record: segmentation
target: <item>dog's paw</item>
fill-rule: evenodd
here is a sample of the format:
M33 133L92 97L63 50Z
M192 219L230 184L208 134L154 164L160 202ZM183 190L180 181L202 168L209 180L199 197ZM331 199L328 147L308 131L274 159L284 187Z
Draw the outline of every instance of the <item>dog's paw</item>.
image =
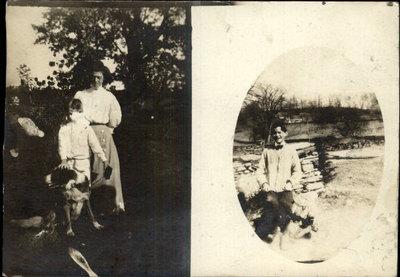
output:
M104 229L104 226L100 224L96 221L94 221L93 224L94 228L98 230L102 229L103 227Z
M75 235L75 234L72 229L68 229L70 230L67 230L66 235L70 237L76 236Z

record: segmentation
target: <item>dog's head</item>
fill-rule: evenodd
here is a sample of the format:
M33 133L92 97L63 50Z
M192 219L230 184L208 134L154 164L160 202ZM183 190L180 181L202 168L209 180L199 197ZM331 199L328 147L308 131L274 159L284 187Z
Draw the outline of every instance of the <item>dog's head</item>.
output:
M45 180L46 184L50 187L54 187L63 188L68 190L75 186L75 185L80 184L88 183L88 181L87 177L83 174L72 169L68 169L56 168L49 174L45 176Z

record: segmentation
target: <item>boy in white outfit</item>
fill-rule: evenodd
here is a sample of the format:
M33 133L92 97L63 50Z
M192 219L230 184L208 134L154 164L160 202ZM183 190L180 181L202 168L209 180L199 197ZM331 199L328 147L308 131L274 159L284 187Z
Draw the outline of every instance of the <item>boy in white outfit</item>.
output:
M83 112L82 103L79 99L73 99L69 105L69 122L60 127L58 139L59 153L61 160L60 168L76 169L75 170L82 173L87 177L90 182L91 178L90 173L91 172L90 165L90 148L105 164L105 168L109 165L105 154L93 130L90 126L89 121L85 119Z

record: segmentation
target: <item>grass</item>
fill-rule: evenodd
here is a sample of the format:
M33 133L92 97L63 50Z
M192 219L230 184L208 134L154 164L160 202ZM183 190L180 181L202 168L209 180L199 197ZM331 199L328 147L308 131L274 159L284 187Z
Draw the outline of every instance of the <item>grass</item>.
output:
M86 274L67 256L66 246L73 245L85 256L93 270L101 276L180 276L189 273L189 260L181 258L190 256L190 151L188 141L187 124L166 118L159 121L150 121L145 124L133 124L134 120L125 120L117 130L114 136L119 154L126 214L116 217L98 219L106 228L96 232L85 222L86 216L82 215L82 221L76 228L77 237L71 241L62 236L53 241L42 240L40 245L35 246L29 243L36 230L19 231L5 227L3 269L5 273L36 275L50 275L59 276L63 275L78 276ZM7 183L14 179L8 175ZM18 171L8 170L9 175ZM44 193L37 196L40 201ZM13 213L12 209L6 211ZM163 135L168 131L168 136Z

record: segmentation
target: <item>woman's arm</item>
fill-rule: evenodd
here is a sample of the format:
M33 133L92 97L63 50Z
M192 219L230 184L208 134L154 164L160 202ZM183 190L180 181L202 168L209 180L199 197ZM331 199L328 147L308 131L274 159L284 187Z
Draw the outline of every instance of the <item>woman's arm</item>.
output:
M117 99L113 95L113 101L112 99L109 115L109 122L107 125L112 128L115 128L120 124L122 117L121 107L120 106Z
M88 135L88 139L89 145L93 152L93 153L97 154L100 159L104 162L108 161L107 160L106 156L93 130L89 125L87 128Z

